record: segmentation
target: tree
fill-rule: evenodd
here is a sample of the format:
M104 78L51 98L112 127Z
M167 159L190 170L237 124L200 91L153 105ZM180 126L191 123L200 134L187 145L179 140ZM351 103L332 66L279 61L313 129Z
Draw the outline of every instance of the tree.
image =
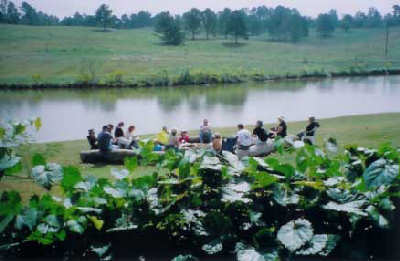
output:
M393 8L393 24L396 25L400 25L400 5L394 5Z
M349 32L350 29L353 23L353 17L351 15L347 14L346 15L345 14L340 22L340 26L345 32Z
M0 3L0 23L7 22L7 12L8 0L1 0Z
M209 38L209 34L213 34L214 35L216 34L217 22L217 15L210 9L206 9L206 10L202 12L202 20L206 35L207 41Z
M356 13L354 17L354 21L353 23L355 27L360 28L365 26L367 21L367 16L364 12L360 12L360 11Z
M246 22L245 19L245 15L243 11L233 11L231 14L227 24L227 30L226 28L227 33L232 35L236 44L238 43L238 38L241 37L246 38L248 37L247 32Z
M382 16L379 11L375 8L369 8L369 11L367 17L366 26L369 27L377 27L382 26Z
M144 27L149 26L152 24L151 15L149 12L144 11L140 11L137 15L136 17L137 19L136 23L136 27L140 28Z
M106 27L112 22L112 12L106 4L102 4L96 11L95 16L97 23L98 23L103 26L104 30L104 32L106 31Z
M195 40L195 36L199 31L201 26L201 22L202 16L200 10L194 8L190 10L190 11L183 14L183 19L185 24L185 28L192 33L192 40Z
M23 13L22 19L21 19L23 24L34 25L38 25L39 23L39 19L38 15L36 11L31 5L26 2L22 2L21 9Z
M229 21L232 12L230 9L226 8L221 12L219 14L218 25L218 29L220 33L220 34L224 35L225 39L227 39L228 32L227 31L227 25Z
M174 45L179 45L183 43L184 41L185 36L183 32L181 32L180 18L176 17L172 17L169 12L162 12L156 16L155 19L156 20L155 27L155 31L160 34L160 38L165 44Z
M328 13L331 19L332 23L335 28L339 25L339 20L338 15L336 10L333 9L328 12Z
M288 22L288 28L291 42L297 42L303 37L307 37L309 32L308 27L308 21L303 17L299 14L293 14L290 18Z
M329 14L320 14L317 19L316 24L316 31L319 33L321 37L326 38L331 36L335 30L334 22Z

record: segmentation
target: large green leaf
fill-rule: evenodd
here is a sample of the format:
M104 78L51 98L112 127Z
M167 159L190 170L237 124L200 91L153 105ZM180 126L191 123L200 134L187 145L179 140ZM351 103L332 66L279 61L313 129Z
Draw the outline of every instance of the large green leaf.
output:
M286 207L288 205L293 205L298 204L298 203L300 199L299 195L298 195L286 187L285 185L281 184L276 184L274 190L273 199L279 204Z
M37 166L32 168L32 172L31 174L34 181L43 187L47 189L51 188L53 184L55 184L59 182L63 179L63 171L61 166L57 164L53 163L49 163L45 166Z
M70 231L80 234L83 234L85 230L85 229L82 225L81 223L76 220L69 220L66 222L66 226L70 229Z
M244 249L246 250L241 250L237 251L236 256L237 261L265 261L264 257L260 253L253 249Z
M217 157L214 157L204 156L200 166L200 169L205 169L220 170L222 169L222 165L220 161Z
M181 255L177 256L170 261L195 261L199 260L195 257L191 255Z
M222 251L223 247L222 242L220 239L216 239L209 243L202 246L202 250L206 252L208 254L212 255Z
M313 238L313 230L311 224L308 220L302 219L298 219L289 222L280 228L277 235L277 239L290 251L293 252L297 250L303 246L309 241Z
M138 161L137 157L126 157L124 160L124 164L125 168L131 172L132 173L136 169L138 165Z
M362 216L368 216L368 214L361 208L368 202L365 200L357 200L353 201L342 204L337 203L332 201L328 202L329 203L321 207L327 210L332 210L340 212L345 212L354 214Z
M244 181L241 182L236 184L234 183L230 183L227 185L223 187L222 192L223 190L223 194L222 201L225 202L231 202L240 201L245 203L249 203L252 201L248 198L244 198L245 193L249 192L251 187L249 183Z
M387 228L389 227L389 223L388 221L384 216L380 214L379 210L373 206L369 206L366 210L371 218L374 220L377 225L381 228Z
M365 171L363 174L364 181L368 188L376 188L382 185L390 185L399 174L399 165L393 165L391 164L386 160L382 158L378 160L377 160L370 165Z
M120 170L116 168L112 168L111 170L111 174L114 178L118 180L123 179L129 176L129 171L126 169L122 169Z
M39 218L39 213L36 209L32 208L26 208L21 214L16 217L15 227L19 230L21 230L25 225L30 230L32 231L34 227L37 223Z
M74 167L66 167L63 169L64 175L61 183L61 187L66 191L64 192L73 190L73 189L75 185L83 180L81 175L78 169Z
M326 246L328 239L328 235L324 234L317 234L319 235L314 235L310 242L306 245L308 247L307 248L296 251L296 254L301 255L315 255L322 251Z
M5 230L14 218L14 215L12 214L10 214L6 216L0 221L0 234Z
M317 255L327 256L336 246L339 236L334 235L322 234L318 234L313 236L312 240L305 245L305 247L297 251L296 252L297 255Z
M111 243L107 244L92 245L91 248L90 246L91 251L95 253L98 257L104 257L107 253L109 250L111 246Z
M19 193L15 191L6 191L1 194L0 207L0 216L15 215L19 213L22 208L21 199L21 197Z
M18 164L21 158L11 155L6 154L1 158L0 159L0 171L14 167L17 163Z

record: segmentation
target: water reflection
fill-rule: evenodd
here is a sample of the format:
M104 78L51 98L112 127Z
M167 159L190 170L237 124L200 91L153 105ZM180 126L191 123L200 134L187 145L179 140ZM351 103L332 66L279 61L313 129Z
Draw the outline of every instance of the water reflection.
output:
M302 120L312 113L318 117L331 117L340 115L400 111L400 77L396 76L388 77L363 77L300 81L268 82L260 84L250 83L235 85L176 87L167 88L113 89L58 90L0 91L0 118L17 118L21 119L37 116L42 117L44 125L38 137L39 141L81 139L89 128L97 128L106 123L115 123L121 120L137 125L139 134L144 133L155 132L163 125L194 129L198 127L204 117L209 118L213 126L231 126L239 122L252 123L259 119L269 122L275 121L276 116L283 114L290 120Z

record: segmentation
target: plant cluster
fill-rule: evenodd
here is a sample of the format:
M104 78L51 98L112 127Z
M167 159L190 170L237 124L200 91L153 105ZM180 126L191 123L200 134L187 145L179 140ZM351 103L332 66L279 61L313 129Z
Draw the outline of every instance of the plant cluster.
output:
M32 179L47 189L58 183L62 189L63 197L55 197L48 194L41 196L33 196L27 205L23 205L19 193L15 191L2 192L0 203L0 248L6 255L27 256L41 255L67 259L75 257L97 257L101 260L111 260L124 254L131 256L139 255L150 246L154 254L156 238L168 250L179 249L170 253L176 257L172 260L197 260L194 256L235 254L237 260L289 260L295 256L326 256L332 254L339 257L357 256L364 260L368 257L386 255L387 249L378 238L391 238L389 227L397 224L393 222L399 215L394 211L400 195L399 162L400 156L399 151L388 145L382 145L378 151L349 145L344 153L338 153L335 140L330 139L324 149L296 142L286 149L281 139L274 142L278 152L283 155L289 154L295 163L288 163L278 157L261 158L248 158L242 161L228 151L218 155L206 150L190 150L183 152L168 151L163 155L152 153L152 142L141 144L137 157L125 159L125 169L111 169L112 179L97 178L93 176L83 177L77 168L48 163L43 158L33 161ZM151 175L134 178L135 169L138 165L153 166L155 172Z
M28 121L20 122L0 122L0 180L5 176L9 176L14 174L20 171L22 167L21 162L21 157L16 156L14 149L21 145L31 141L31 135L33 130L39 130L41 126L41 122L40 118L36 118Z

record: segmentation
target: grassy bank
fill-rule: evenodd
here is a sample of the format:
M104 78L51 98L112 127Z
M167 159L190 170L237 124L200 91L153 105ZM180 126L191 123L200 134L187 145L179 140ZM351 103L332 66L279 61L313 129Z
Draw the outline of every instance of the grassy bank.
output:
M361 29L346 33L338 30L332 38L320 40L314 32L305 40L295 44L291 43L269 42L268 35L253 37L238 46L229 45L230 40L219 39L188 41L182 46L164 46L159 44L159 40L150 29L126 30L119 30L107 33L97 32L92 28L82 27L38 27L15 25L0 25L0 62L8 66L0 66L0 84L33 84L47 86L56 85L81 84L92 80L101 85L122 85L138 86L213 83L230 83L253 80L322 76L329 74L348 75L372 72L383 72L387 69L400 69L400 28L392 28L388 57L384 58L384 29Z
M317 143L321 145L324 139L331 136L337 138L339 142L339 146L343 149L343 145L354 144L367 147L377 147L379 144L389 142L396 146L400 146L400 113L392 113L388 114L383 114L352 116L341 117L321 120L321 127L318 133ZM33 153L40 153L44 155L49 162L56 162L65 165L73 165L78 166L83 174L87 175L92 174L101 177L110 177L110 170L112 166L106 166L85 164L81 164L79 156L79 152L88 148L86 140L77 140L79 141L57 142L51 143L35 144L21 148L20 152L23 155L24 165L29 166ZM25 199L29 198L34 193L42 193L45 191L34 183L29 179L24 179L11 177L7 177L0 182L0 191L14 189L21 191ZM305 122L289 122L288 126L290 134L296 134L305 126ZM226 136L234 135L236 129L233 127L221 128L215 130ZM147 175L152 173L152 168L142 168L137 169L137 175ZM20 175L22 177L27 177L29 169L25 169ZM56 186L52 192L56 194L60 192ZM192 132L193 136L197 132ZM268 127L272 126L269 123Z

